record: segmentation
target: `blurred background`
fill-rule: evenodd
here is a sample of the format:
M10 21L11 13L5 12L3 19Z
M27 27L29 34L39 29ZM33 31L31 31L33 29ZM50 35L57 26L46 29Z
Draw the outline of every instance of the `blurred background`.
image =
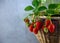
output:
M24 8L29 5L31 5L31 1L33 0L0 0L0 43L39 43L37 39L36 38L33 33L31 33L25 25L24 20L23 22L24 17L25 17L29 14L23 10L25 9ZM43 4L55 3L59 3L60 1L60 0L41 0L45 3Z

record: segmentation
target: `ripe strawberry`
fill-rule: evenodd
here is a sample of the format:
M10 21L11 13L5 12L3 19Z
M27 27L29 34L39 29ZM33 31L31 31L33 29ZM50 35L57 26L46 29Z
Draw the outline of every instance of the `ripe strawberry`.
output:
M37 21L36 23L36 27L38 30L41 29L42 23L43 22Z
M33 31L34 26L32 25L31 26L30 24L29 29L32 33Z
M38 29L35 27L34 29L33 27L33 31L36 35L38 33Z
M32 22L31 25L34 25L35 23L36 22Z
M46 27L53 22L50 21L52 20L47 19L46 18L45 23Z
M50 24L48 27L48 30L52 33L53 33L55 29L55 25L54 24Z
M42 26L42 30L44 30L45 26Z

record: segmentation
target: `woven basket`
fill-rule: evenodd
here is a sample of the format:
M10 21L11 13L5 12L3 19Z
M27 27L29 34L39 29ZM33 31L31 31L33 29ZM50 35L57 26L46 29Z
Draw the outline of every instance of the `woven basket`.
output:
M40 30L37 32L39 33L35 35L39 41L41 43L60 43L60 17L52 17L52 22L55 24L56 28L54 33L53 34L48 32L46 35L42 30ZM43 23L45 18L46 20L46 17L40 17L43 21Z

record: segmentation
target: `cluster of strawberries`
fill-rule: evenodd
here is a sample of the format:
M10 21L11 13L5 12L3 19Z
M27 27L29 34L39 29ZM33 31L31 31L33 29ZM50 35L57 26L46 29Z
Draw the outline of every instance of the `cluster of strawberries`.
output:
M27 18L23 20L25 21L25 22L28 26L30 31L35 33L36 35L40 29L44 31L46 34L48 32L53 33L55 29L55 25L53 24L51 20L47 19L44 21L44 23L40 21L38 21L30 23L30 20Z

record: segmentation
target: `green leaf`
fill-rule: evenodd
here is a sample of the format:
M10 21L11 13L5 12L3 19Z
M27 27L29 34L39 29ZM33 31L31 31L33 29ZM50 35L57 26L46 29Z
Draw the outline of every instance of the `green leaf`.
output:
M28 6L23 10L28 11L35 9L31 6Z
M39 3L41 3L41 0L38 0Z
M48 9L44 6L42 6L37 9L40 11L42 11Z
M34 14L29 14L29 16L32 16Z
M37 10L39 9L34 9L33 11L35 16L37 16L39 11Z
M34 7L38 7L39 3L38 0L33 0L32 3L32 4Z
M46 11L48 14L55 14L55 11L54 10L50 10L50 9Z
M33 10L34 13L37 13L38 11L37 7L36 9Z
M46 13L44 13L44 16L48 16L48 14Z
M49 4L48 7L50 9L54 9L58 7L58 4Z
M60 5L59 3L57 8L60 9Z

